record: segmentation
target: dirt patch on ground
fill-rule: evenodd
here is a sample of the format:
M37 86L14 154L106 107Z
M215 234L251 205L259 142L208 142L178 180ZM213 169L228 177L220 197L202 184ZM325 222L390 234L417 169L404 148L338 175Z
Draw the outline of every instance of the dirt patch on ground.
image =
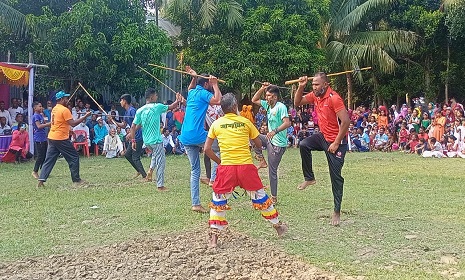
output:
M198 230L175 236L147 237L102 247L92 248L75 254L63 255L54 255L38 258L29 258L11 263L0 263L0 279L171 279L213 279L217 280L226 279L294 279L298 280L311 279L338 279L333 275L322 271L279 250L271 245L236 232L227 231L220 236L219 247L215 249L208 248L206 231Z

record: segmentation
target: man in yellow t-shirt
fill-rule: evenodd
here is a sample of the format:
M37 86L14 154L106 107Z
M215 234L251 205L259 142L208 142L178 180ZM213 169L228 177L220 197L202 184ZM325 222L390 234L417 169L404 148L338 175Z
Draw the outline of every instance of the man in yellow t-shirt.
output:
M256 167L253 163L249 147L249 140L252 139L256 145L261 145L258 131L250 120L237 115L237 101L235 97L232 93L227 93L221 99L221 106L225 115L217 120L211 125L205 145L205 153L214 161L219 164L217 171L217 177L212 187L213 191L212 199L210 205L210 247L216 247L219 232L228 223L225 217L225 211L230 209L227 200L230 197L236 186L239 186L247 191L252 200L254 209L260 210L263 217L271 222L280 237L287 231L287 226L279 221L278 214L271 200L265 192ZM221 159L212 151L212 144L215 138L218 139L220 150Z
M55 95L57 102L56 106L51 110L51 127L48 136L48 145L45 162L43 164L39 178L38 187L43 187L45 182L49 176L60 154L61 153L67 162L71 173L71 177L75 187L83 186L88 183L81 179L79 173L79 156L69 139L69 133L72 127L77 125L90 116L91 112L89 112L74 121L70 110L65 106L67 106L70 95L63 91L59 91Z

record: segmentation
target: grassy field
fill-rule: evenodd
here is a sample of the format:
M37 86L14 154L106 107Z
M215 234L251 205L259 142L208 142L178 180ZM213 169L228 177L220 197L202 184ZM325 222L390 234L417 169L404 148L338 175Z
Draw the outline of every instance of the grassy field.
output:
M465 278L465 219L462 211L465 200L465 176L463 159L426 159L398 153L348 153L343 173L346 179L341 227L330 227L329 220L333 205L327 163L323 153L315 153L314 164L318 184L301 192L295 188L302 179L299 151L290 148L285 154L279 170L279 202L277 206L282 218L290 226L289 235L278 241L273 230L260 216L258 212L251 210L250 203L246 196L231 200L232 210L227 213L232 228L257 238L264 239L322 269L341 275L364 276L368 279L428 279ZM188 158L181 156L167 158L166 186L171 190L161 193L156 191L154 184L131 179L134 172L125 159L81 158L81 177L94 185L84 189L72 189L68 166L62 158L58 161L44 189L36 190L36 182L31 175L33 163L18 165L0 164L0 261L12 261L27 257L74 252L84 248L128 240L147 233L155 235L171 232L178 233L206 225L208 216L190 212L189 169ZM206 207L210 194L209 189L203 185L201 194L202 202ZM261 172L264 182L268 184L265 170ZM144 165L148 167L149 159L144 157Z

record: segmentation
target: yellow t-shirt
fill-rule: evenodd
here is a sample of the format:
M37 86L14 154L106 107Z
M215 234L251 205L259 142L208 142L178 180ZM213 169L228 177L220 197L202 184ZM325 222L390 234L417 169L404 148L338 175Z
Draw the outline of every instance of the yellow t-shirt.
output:
M48 136L49 139L54 140L64 140L69 139L70 126L68 123L69 120L73 119L72 115L69 109L61 104L57 104L51 111L51 127Z
M221 165L234 165L251 164L253 163L251 153L249 147L249 139L253 139L259 136L259 132L249 119L231 113L229 113L213 122L208 133L208 137L212 139L218 138L218 140L221 156Z

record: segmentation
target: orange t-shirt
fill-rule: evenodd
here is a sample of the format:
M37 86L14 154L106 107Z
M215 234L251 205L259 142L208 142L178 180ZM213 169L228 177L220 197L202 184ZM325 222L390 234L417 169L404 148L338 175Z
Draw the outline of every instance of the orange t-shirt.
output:
M345 106L341 97L329 87L328 87L323 97L316 97L312 91L304 96L309 103L314 105L318 118L318 123L320 130L324 137L328 142L334 142L338 134L339 130L339 123L337 115L338 112L345 109Z
M379 115L378 118L378 127L382 127L387 128L388 126L388 118L387 116L383 116Z
M69 120L73 119L72 115L69 109L61 104L57 104L51 111L51 126L50 131L47 137L52 140L65 140L69 139L69 132L71 127L68 123Z

